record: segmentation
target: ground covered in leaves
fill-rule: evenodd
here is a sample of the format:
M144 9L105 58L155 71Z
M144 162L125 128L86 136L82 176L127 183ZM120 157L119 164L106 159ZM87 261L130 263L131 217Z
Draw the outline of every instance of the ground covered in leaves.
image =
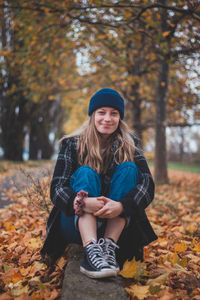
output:
M200 295L200 202L200 174L175 171L170 171L170 185L156 186L156 195L153 204L147 209L147 213L159 238L145 249L145 259L143 263L133 261L125 263L124 267L120 274L125 278L125 287L131 299L159 299L163 300L182 299L189 299L200 300ZM67 263L67 257L61 257L54 269L50 269L41 261L40 251L45 235L45 225L49 207L48 202L49 176L39 181L34 181L30 190L21 192L8 191L9 200L16 202L0 210L0 300L21 299L56 299L60 295L63 277L63 269Z

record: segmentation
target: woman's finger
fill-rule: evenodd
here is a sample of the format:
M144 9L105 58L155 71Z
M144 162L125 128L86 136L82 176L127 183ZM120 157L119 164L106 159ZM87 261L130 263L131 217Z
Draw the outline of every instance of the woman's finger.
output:
M93 216L99 216L105 213L105 209L106 210L104 206L102 208L93 214L95 215Z
M99 196L98 198L97 196L97 200L103 200L104 202L105 205L109 200L110 202L110 199L103 196Z

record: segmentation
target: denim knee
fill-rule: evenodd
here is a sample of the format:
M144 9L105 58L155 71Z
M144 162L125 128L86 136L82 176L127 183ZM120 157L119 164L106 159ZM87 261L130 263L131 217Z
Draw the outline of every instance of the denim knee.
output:
M140 173L139 169L138 168L135 163L127 161L117 166L113 176L111 180L110 187L110 191L109 195L112 200L116 200L117 201L119 200L127 194L130 190L134 188L139 181Z
M101 195L101 180L97 172L90 167L88 166L81 166L80 168L75 171L72 175L70 179L70 185L71 187L76 193L80 191L81 190L88 192L88 195L91 196L96 197Z

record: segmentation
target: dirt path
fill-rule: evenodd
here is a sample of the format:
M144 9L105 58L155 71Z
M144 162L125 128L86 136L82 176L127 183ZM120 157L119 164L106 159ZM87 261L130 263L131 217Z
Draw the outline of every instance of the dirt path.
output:
M9 191L23 190L27 188L31 183L31 177L35 180L52 174L53 170L53 164L43 165L41 167L26 169L25 170L19 169L15 169L9 170L9 172L5 174L2 174L0 178L0 208L2 208L7 205L13 203L9 196Z

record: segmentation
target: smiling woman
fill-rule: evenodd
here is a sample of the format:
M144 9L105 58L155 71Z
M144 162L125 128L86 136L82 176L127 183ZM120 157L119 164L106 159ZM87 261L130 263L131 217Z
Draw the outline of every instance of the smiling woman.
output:
M106 140L109 136L111 134L118 128L120 117L119 111L110 107L103 107L101 108L96 110L95 113L95 126L97 130L101 135L102 139Z
M124 100L118 92L112 89L104 88L94 94L90 100L88 112L89 118L77 134L65 137L61 140L61 148L57 160L51 185L51 199L54 205L47 224L47 237L41 252L42 256L50 258L53 263L64 251L67 245L71 243L78 243L83 245L84 251L84 258L79 270L90 277L97 278L115 276L126 259L143 260L143 247L157 238L145 214L145 209L154 198L154 183L145 158L142 151L139 147L137 138L123 120L124 116Z

